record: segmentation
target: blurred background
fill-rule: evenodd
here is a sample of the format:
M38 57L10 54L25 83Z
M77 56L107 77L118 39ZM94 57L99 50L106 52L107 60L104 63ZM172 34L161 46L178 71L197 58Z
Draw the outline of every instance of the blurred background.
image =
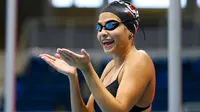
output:
M85 48L90 54L92 58L92 62L97 72L100 76L105 66L110 59L110 56L105 55L96 38L97 31L96 33L95 27L100 9L109 2L114 0L18 0L17 7L17 26L16 67L16 82L15 86L16 90L16 110L28 112L33 111L71 111L68 77L57 72L38 57L39 53L48 53L53 55L57 48L67 48L79 53L81 48ZM139 30L135 39L136 47L139 49L144 49L152 58L154 62L156 70L156 90L155 99L153 103L152 112L158 112L167 111L168 106L167 104L168 100L167 96L168 92L168 70L167 49L168 35L167 31L168 19L167 9L169 6L169 0L126 0L133 3L139 10L142 25L144 28L146 36L146 41L141 30ZM182 59L182 99L184 112L200 112L200 0L181 0L181 6L182 22L181 45L182 49L181 53ZM4 89L5 58L5 42L6 36L5 32L6 24L6 0L0 0L0 81L0 108L3 112L4 98ZM79 84L80 82L82 96L85 102L87 102L90 92L85 83L83 76L79 70Z

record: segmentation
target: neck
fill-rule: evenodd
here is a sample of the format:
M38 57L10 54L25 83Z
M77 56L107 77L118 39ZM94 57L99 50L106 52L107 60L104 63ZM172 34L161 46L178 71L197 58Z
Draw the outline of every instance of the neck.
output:
M125 50L122 51L124 52L121 52L115 55L113 55L115 64L115 68L119 68L124 62L128 56L130 52L134 52L138 49L135 48L135 46L132 46L130 47Z

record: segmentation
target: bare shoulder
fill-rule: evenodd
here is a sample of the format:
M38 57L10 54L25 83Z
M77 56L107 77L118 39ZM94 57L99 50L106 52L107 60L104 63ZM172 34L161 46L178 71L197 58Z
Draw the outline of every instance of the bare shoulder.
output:
M144 75L154 76L153 75L155 74L155 70L153 62L150 56L143 50L138 50L137 52L133 53L128 60L126 66L127 64L126 68L130 70L127 71L133 72L137 70L139 70L143 71Z
M149 65L153 64L153 62L151 58L146 51L142 50L138 50L134 56L135 57L131 59L135 60L133 61L137 63L141 63L141 62L145 64L146 65L151 66ZM137 60L137 61L136 62L136 60Z
M139 50L137 51L138 57L146 59L150 61L152 61L151 58L146 51L142 50Z

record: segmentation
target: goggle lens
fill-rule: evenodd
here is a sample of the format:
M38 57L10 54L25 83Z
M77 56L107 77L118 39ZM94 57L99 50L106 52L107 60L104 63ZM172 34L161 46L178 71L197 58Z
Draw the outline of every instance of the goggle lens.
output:
M101 31L103 28L104 26L106 30L111 30L109 31L116 29L119 25L120 23L116 21L110 21L106 23L105 26L102 25L98 23L96 26L96 30L100 32L101 32Z

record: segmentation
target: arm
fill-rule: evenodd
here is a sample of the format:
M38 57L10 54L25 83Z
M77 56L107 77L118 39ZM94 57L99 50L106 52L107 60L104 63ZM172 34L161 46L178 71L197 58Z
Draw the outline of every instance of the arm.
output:
M113 68L114 64L114 60L111 60L106 66L101 76L101 79L100 79L102 83L105 76L106 76L109 71ZM89 108L87 109L91 111L89 112L94 112L95 111L94 108L94 98L92 94L91 94L89 99L87 103L87 106L85 107Z
M99 79L98 76L92 66L90 62L86 69L81 69L83 73L87 83L96 101L101 109L106 112L112 112L110 111L121 112L125 112L130 110L135 104L138 101L150 80L151 71L151 67L149 59L150 58L143 54L137 61L137 62L132 61L128 61L126 65L128 65L129 66L125 66L123 75L118 89L116 98L109 92Z
M74 76L69 77L70 86L70 90L71 102L72 112L89 112L89 111L86 107L84 102L81 96L80 89L79 85L78 78L77 74Z

